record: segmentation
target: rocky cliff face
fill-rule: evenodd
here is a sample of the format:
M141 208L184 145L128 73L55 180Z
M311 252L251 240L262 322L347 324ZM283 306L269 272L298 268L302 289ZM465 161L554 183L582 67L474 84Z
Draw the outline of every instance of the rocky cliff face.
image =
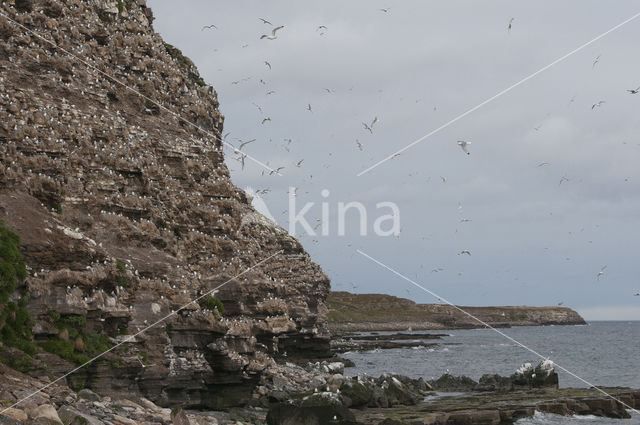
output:
M215 90L204 83L191 61L153 32L151 12L142 0L6 0L0 6L0 31L0 219L21 237L24 259L32 274L25 282L29 295L28 309L34 321L33 337L42 348L22 367L34 375L61 376L87 357L132 335L136 337L67 379L73 387L85 386L101 393L138 393L164 406L178 404L214 408L242 403L278 355L325 356L328 352L325 300L330 281L294 238L253 210L246 194L231 183L219 140L223 125ZM215 296L223 302L225 314L194 303L140 335L138 331L230 279ZM194 127L106 76L113 77L200 127ZM60 47L56 48L10 20L14 20ZM272 255L276 256L239 277L234 277ZM79 56L85 64L64 52ZM0 356L13 352L6 348Z
M410 300L383 294L353 294L341 291L330 293L327 299L327 305L329 309L329 327L336 331L393 330L405 330L410 327L414 329L455 329L484 327L481 323L452 306L444 304L417 304ZM585 325L584 319L574 310L564 307L500 306L502 307L460 307L465 311L493 327L526 326L559 325Z

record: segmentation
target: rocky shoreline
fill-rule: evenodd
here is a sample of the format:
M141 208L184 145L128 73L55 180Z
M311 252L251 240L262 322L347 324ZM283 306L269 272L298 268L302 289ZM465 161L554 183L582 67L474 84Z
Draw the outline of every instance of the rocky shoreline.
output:
M508 424L540 412L566 416L583 415L622 419L631 417L626 409L640 408L640 390L621 388L604 388L614 399L594 389L558 389L558 378L551 361L545 361L534 367L529 364L522 365L512 376L485 375L477 382L465 377L457 377L446 374L436 380L429 381L388 374L376 378L365 376L345 377L342 363L316 362L303 367L285 363L275 368L250 397L251 401L244 406L218 411L199 411L164 408L141 396L119 397L102 396L86 389L76 392L67 386L54 384L14 406L10 406L50 383L49 379L38 379L24 375L0 364L3 379L0 383L0 424L89 425L218 425L296 425L329 424L356 425L427 425Z
M418 304L410 300L384 294L354 294L342 291L328 293L327 301L329 328L332 333L383 331L428 330L463 329L481 328L486 326L452 306L444 304ZM497 328L506 328L514 326L583 325L587 324L580 315L570 308L558 306L544 307L516 306L484 307L463 306L462 309L485 323Z
M333 352L338 353L344 353L350 351L365 351L383 349L426 347L435 347L439 342L426 342L429 341L437 341L449 334L428 334L420 333L410 334L404 333L386 334L382 335L375 332L369 335L352 334L344 335L336 335L331 341L330 345Z

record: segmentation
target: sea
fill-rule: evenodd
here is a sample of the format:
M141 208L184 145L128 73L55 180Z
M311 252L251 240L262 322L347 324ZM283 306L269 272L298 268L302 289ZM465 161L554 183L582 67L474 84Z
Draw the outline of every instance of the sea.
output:
M601 321L579 326L516 327L498 330L543 356L549 358L564 369L556 368L561 388L599 386L640 388L640 321ZM345 370L346 375L366 374L375 377L385 372L408 376L413 378L436 379L447 372L453 375L464 375L477 380L485 373L509 376L522 364L528 362L535 365L543 359L490 328L469 330L431 331L407 331L411 333L439 333L448 335L439 340L424 340L428 342L437 342L438 346L376 350L344 353L343 357L353 361L356 366ZM605 424L640 425L640 415L630 411L633 418L629 420L612 420L587 416L564 417L551 414L538 414L534 417L520 420L517 424ZM396 332L376 332L381 335Z

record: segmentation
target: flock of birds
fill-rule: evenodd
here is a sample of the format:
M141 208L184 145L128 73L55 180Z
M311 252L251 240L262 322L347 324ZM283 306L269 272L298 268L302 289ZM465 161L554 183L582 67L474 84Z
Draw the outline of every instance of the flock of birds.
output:
M237 147L233 145L233 152L236 156L235 158L241 165L244 171L247 154L242 150L245 146L256 141L256 139L246 140L235 138L238 143ZM268 20L264 18L257 18L264 24L273 27L270 33L262 34L258 39L263 40L278 40L278 32L284 29L284 25L275 26ZM380 121L376 115L371 121L362 122L363 130L370 134L374 133L375 126ZM470 146L473 142L459 139L456 143L464 154L471 155ZM315 30L321 36L327 33L328 27L320 24ZM591 110L601 108L607 101L599 100L591 105ZM268 175L278 174L286 168L282 166L268 170ZM604 277L607 266L603 266L595 276L598 281ZM510 18L506 31L510 34L514 26L515 18ZM354 146L360 151L364 151L364 144L357 138ZM592 62L592 70L598 65L602 56L600 53ZM471 250L463 249L457 255L461 256L471 256ZM626 90L629 94L634 95L640 93L640 87ZM568 177L562 176L558 185L571 181ZM259 195L268 193L270 189L261 189L254 192ZM271 118L267 116L260 121L262 125L271 122ZM202 31L209 29L218 29L215 25L202 26ZM292 139L284 139L288 142L284 147L288 153ZM313 112L313 106L309 102L306 107L306 111ZM305 159L295 162L295 167L300 168ZM389 14L391 8L382 8L378 11ZM272 64L265 60L264 65L271 71ZM550 166L550 162L541 162L538 167ZM240 80L231 83L238 84L251 78L247 77ZM328 94L335 93L331 88L323 88ZM262 107L257 104L252 104L263 114ZM461 223L472 222L469 218L462 218ZM265 95L275 94L274 90L268 90ZM569 104L574 103L575 95L570 99ZM440 176L443 183L447 181L446 177ZM438 273L442 268L432 270ZM295 197L297 188L292 190ZM266 84L264 80L260 79L261 84ZM534 128L537 132L541 125ZM401 155L397 153L391 159ZM225 142L229 133L224 136ZM266 175L264 170L261 175ZM640 296L637 292L634 296ZM563 305L562 301L557 305Z

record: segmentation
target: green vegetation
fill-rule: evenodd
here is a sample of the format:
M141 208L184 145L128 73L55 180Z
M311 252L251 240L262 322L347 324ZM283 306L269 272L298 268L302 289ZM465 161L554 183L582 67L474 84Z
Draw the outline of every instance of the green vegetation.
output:
M32 341L31 329L33 322L26 308L29 298L27 293L23 292L17 302L9 301L16 290L19 282L24 280L27 276L26 266L22 260L20 249L20 238L3 225L5 224L0 220L0 339L5 345L17 348L30 355L35 354L35 346Z
M106 336L93 332L86 332L86 318L81 315L71 314L62 316L57 312L52 311L48 314L53 320L53 325L63 334L65 330L68 336L63 339L59 337L38 344L45 350L77 364L86 363L92 357L109 349L112 345ZM81 340L81 344L74 343Z
M184 56L181 50L172 45L168 43L164 43L165 48L168 54L174 59L187 66L191 68L195 68L194 63L188 57Z
M4 359L6 358L0 358L0 363L5 364L13 369L14 369L23 373L29 372L29 371L34 369L32 356L25 354L23 356L16 358L15 357Z
M52 209L58 214L62 214L62 206L58 203L54 203Z
M199 302L200 306L205 309L212 310L217 309L220 314L224 314L224 307L222 301L217 298L210 296L204 296Z
M173 229L174 234L176 237L180 237L183 231L183 227L178 225L179 226L174 226Z
M124 4L122 0L118 0L117 2L117 6L119 13L122 13L124 10Z
M119 273L117 280L118 285L123 287L127 287L129 285L129 281L127 277L126 276L126 267L125 263L117 259L116 263L116 267Z

